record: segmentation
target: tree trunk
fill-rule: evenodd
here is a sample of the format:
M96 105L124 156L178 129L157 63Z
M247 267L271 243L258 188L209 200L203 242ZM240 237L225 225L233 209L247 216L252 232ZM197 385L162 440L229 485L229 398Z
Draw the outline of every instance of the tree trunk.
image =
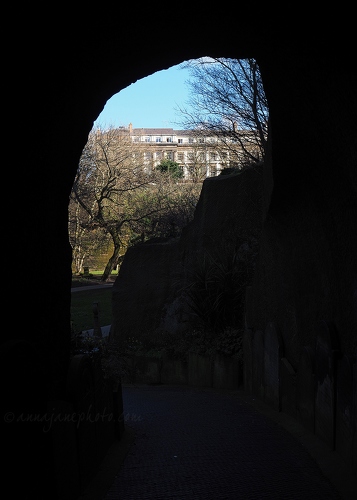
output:
M120 245L114 243L114 249L112 255L109 259L102 276L100 281L106 282L109 278L111 274L111 273L117 264L119 259Z

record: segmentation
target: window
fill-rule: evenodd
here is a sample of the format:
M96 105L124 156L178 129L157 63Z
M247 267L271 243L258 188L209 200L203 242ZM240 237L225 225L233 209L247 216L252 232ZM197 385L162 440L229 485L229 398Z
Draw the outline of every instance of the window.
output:
M172 141L172 137L167 137L166 140L166 142L171 143Z
M189 138L189 143L192 144L194 143L194 139L193 138Z
M162 152L156 152L155 155L157 160L160 160L162 157Z
M151 160L152 156L151 152L145 152L144 155L144 160L149 161Z
M166 151L166 158L169 160L173 161L173 153L172 151L168 151L167 153Z
M178 153L178 160L179 162L183 162L184 160L184 153Z
M190 161L194 161L195 159L194 153L190 152L187 156L188 156L188 160Z
M150 136L146 136L148 137L145 137L145 142L150 142L151 141L151 137Z
M218 157L217 153L213 152L211 152L210 155L210 160L213 161L217 161Z
M183 139L178 139L178 144L183 144Z
M162 138L160 137L156 137L156 142L159 143L157 142L162 142Z

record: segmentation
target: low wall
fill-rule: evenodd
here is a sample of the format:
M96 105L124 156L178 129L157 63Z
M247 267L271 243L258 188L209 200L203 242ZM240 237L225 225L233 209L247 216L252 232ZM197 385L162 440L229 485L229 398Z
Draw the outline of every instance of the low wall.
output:
M214 355L204 355L191 352L183 359L172 358L164 354L156 356L149 356L134 354L126 358L128 374L123 378L123 382L132 383L161 384L178 384L194 386L219 388L226 389L236 389L243 385L243 381L242 377L243 373L240 361L236 359L218 354Z
M357 379L356 358L343 355L339 348L337 332L333 325L320 321L316 329L316 342L314 347L308 346L302 349L297 367L293 367L285 356L283 342L278 327L273 323L269 323L264 331L246 328L243 339L244 359L244 390L263 401L273 408L291 416L326 443L331 450L338 452L352 471L357 469Z
M124 431L124 423L121 384L114 388L110 381L104 379L100 361L83 354L73 356L68 372L67 387L67 396L65 400L53 400L48 402L48 415L53 416L48 425L51 432L55 461L54 465L57 488L57 499L62 500L75 500L81 495L97 472L104 457L113 443L120 441Z

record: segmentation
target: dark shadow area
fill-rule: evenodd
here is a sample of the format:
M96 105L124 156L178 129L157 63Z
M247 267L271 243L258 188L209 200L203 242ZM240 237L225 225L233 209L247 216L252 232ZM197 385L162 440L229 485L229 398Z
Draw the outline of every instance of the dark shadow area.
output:
M2 385L4 389L4 491L11 491L13 496L29 499L77 500L97 472L109 449L123 439L125 426L121 385L108 384L95 361L85 356L70 358L71 250L68 240L68 201L79 159L93 124L109 98L138 79L186 60L210 54L237 58L252 57L259 63L271 114L269 154L264 170L262 229L259 256L252 286L246 292L244 392L275 410L287 414L343 458L347 468L357 468L356 350L357 314L357 166L357 72L353 21L349 12L324 12L324 22L315 22L303 11L276 23L276 14L248 5L233 15L230 6L215 8L214 23L219 33L212 31L212 11L194 3L185 19L185 30L179 41L169 42L162 37L168 20L166 9L154 11L120 4L116 10L104 3L77 16L63 6L50 14L32 4L9 16L17 49L6 51L4 73L4 162L7 174L15 173L4 185L7 196L4 235L6 265L7 311L15 310L17 322L7 321L1 347ZM153 415L163 410L150 437L175 435L169 412L156 401ZM210 390L205 397L200 422L207 431L207 414L214 420L224 415L211 413L212 398L217 396L217 408L223 409L222 397ZM145 441L151 446L125 464L143 473L150 467L152 441ZM303 471L314 481L314 498L318 498L317 482L327 488L332 499L335 495L313 464ZM232 443L230 474L239 476L239 443ZM254 414L264 427L261 441L270 433L272 450L278 438L274 433L277 428ZM222 426L204 435L202 446L214 447L219 441ZM245 464L253 488L257 484L253 463ZM215 487L217 492L225 470L214 469ZM171 401L176 410L183 392L177 391ZM291 458L293 444L287 436L286 455ZM267 475L267 486L273 490L274 474ZM208 482L213 471L207 466L203 470ZM251 441L257 426L243 436ZM176 445L169 449L173 468ZM231 405L223 406L227 417ZM163 447L165 438L154 442ZM188 477L191 464L185 463ZM134 405L129 413L139 412Z

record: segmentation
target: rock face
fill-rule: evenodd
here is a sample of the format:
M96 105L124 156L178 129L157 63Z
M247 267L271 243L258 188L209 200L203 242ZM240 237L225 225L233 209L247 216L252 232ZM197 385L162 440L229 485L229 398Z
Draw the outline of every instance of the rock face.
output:
M157 243L145 243L129 249L126 254L120 269L120 273L113 287L113 321L110 335L112 340L115 341L132 336L138 337L142 334L151 332L159 327L168 298L171 294L175 268L178 255L178 246L176 240Z
M193 221L187 226L179 239L155 243L147 243L130 248L126 254L119 273L113 288L113 320L110 338L114 341L119 341L127 337L163 331L178 333L186 329L194 319L183 290L190 280L190 273L194 272L209 255L216 260L237 258L246 261L248 256L257 251L262 225L262 204L263 166L254 168L248 169L236 175L223 175L206 179L203 184L200 198L195 213Z
M348 321L354 317L353 293L343 302L336 301L339 286L352 291L354 286L354 275L348 272L351 262L343 256L350 253L349 237L355 238L354 218L340 224L355 202L347 197L345 201L327 211L320 209L321 197L319 192L314 193L314 199L296 199L293 194L284 211L265 213L264 204L270 191L264 181L267 167L259 166L236 175L212 177L205 180L193 220L186 228L179 239L141 245L130 249L126 255L113 289L113 320L111 338L117 340L146 333L165 331L180 333L195 319L183 290L190 282L190 276L206 258L229 259L238 254L242 258L254 256L255 268L245 302L247 328L263 331L271 321L278 326L284 345L285 354L292 366L296 367L302 347L315 345L316 325L321 320L333 323L339 332L340 343L342 351L353 353L356 345L356 332L348 327ZM329 237L332 226L340 234L341 239Z

